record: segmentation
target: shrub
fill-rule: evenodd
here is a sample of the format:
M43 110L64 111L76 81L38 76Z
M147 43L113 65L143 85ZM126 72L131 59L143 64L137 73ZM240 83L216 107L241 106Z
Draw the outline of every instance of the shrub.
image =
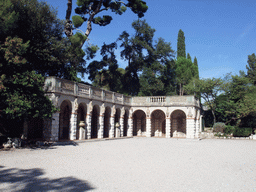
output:
M215 132L219 132L224 133L225 125L225 123L219 122L218 122L214 124L213 127L213 131Z
M226 124L224 131L224 133L229 135L233 133L234 133L235 128L233 127L235 126L227 125Z
M235 127L233 135L235 137L247 137L251 135L252 133L252 128L247 128Z

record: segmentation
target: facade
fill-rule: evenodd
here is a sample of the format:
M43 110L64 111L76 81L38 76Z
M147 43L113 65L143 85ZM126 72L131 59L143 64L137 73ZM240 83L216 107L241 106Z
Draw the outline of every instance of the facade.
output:
M202 129L200 107L199 101L193 96L164 96L142 97L131 97L79 83L76 83L54 77L47 77L45 87L47 94L59 111L54 114L51 120L45 121L43 131L44 139L53 141L64 140L80 140L98 138L130 137L134 136L157 137L164 137L169 138L173 137L184 138L198 138L199 133ZM78 127L81 121L85 122L84 128Z

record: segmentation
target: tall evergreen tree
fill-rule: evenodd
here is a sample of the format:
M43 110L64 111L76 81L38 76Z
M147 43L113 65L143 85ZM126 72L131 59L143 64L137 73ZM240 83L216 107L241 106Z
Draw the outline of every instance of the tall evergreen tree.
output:
M186 58L186 52L185 43L185 39L184 32L180 29L178 33L177 48L177 58L182 57Z
M195 56L194 61L193 63L196 68L196 71L195 78L199 79L199 71L197 59Z
M188 59L192 61L192 59L189 53L187 53L187 59Z
M251 79L255 86L256 84L256 57L254 53L253 54L248 56L248 62L247 60L248 65L246 66L247 72L248 77Z

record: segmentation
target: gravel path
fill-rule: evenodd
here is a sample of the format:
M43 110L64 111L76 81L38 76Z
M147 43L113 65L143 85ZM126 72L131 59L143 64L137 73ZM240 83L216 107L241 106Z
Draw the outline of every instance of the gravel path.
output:
M100 141L79 142L77 145L54 146L47 149L19 149L12 151L0 151L0 191L84 191L88 190L99 191L166 191L256 191L256 141L248 140L201 140L152 138L136 138Z

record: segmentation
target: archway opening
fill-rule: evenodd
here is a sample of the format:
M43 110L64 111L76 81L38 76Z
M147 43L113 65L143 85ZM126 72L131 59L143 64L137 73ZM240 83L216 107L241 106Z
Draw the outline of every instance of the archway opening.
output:
M59 140L69 140L70 138L70 125L71 109L71 104L70 102L65 100L66 101L63 101L60 107L60 111L59 124Z
M133 136L146 136L146 116L145 112L141 110L138 110L134 112L133 117Z
M116 123L119 123L119 135L120 133L120 112L121 112L119 108L117 108L116 111L115 115L114 128L114 137L118 136L116 135L117 133L116 127Z
M182 137L180 138L186 137L186 114L181 110L176 110L172 113L171 118L171 136L174 137Z
M77 118L77 126L76 135L76 139L79 139L80 130L78 129L80 129L79 125L81 121L84 121L85 123L86 115L86 104L79 104Z
M124 138L126 135L127 137L128 123L129 111L127 110L125 110L124 119L123 133Z
M99 120L99 106L95 105L93 108L92 112L91 125L91 138L97 138L98 134Z
M103 136L104 138L108 138L109 137L110 123L111 110L110 107L106 107L104 117L104 131Z
M163 111L161 110L155 110L151 115L151 136L162 137L164 137L166 132L165 129L166 131L166 124L165 115Z

